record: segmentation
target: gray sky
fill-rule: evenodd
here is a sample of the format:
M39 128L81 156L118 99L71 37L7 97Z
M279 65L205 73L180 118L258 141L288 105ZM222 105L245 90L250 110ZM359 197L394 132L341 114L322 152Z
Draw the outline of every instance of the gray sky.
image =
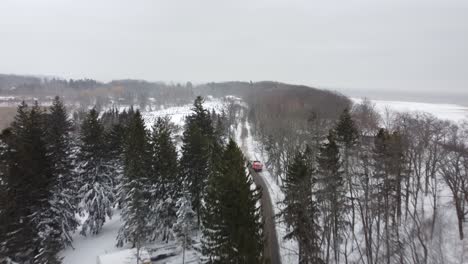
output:
M212 0L0 0L0 73L49 75L70 78L93 78L104 81L125 78L170 81L192 81L196 82L238 80L274 80L322 87L406 91L411 90L468 92L468 1L464 0L283 0L238 0L232 1Z

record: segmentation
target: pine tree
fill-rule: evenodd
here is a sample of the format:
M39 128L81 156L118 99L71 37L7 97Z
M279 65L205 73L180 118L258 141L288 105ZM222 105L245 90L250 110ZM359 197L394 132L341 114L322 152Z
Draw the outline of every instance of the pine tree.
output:
M404 180L405 164L406 164L400 135L396 132L392 133L384 129L380 129L374 140L373 158L372 191L373 202L372 206L375 213L379 218L383 216L383 224L384 240L387 252L393 251L393 244L398 236L398 226L400 222L401 212L401 199L402 195L401 188L402 181ZM391 253L386 253L387 262L390 262Z
M22 263L61 263L57 254L61 247L57 242L60 237L60 230L53 218L54 214L50 202L52 195L52 165L48 156L44 130L45 126L44 114L37 103L30 109L24 102L19 106L15 120L12 124L11 133L7 136L8 152L7 158L8 168L5 179L6 189L6 198L9 202L5 210L6 217L4 231L6 235L3 239L0 249L1 253L12 261Z
M68 117L65 107L58 97L55 98L47 116L46 135L46 140L48 147L48 155L52 165L52 197L50 201L54 215L53 219L56 221L55 225L58 226L61 234L59 243L63 246L71 246L72 242L71 233L77 229L79 223L75 215L77 211L75 183L74 181L75 175L73 169L71 133L72 124Z
M106 142L110 160L112 175L112 179L114 183L114 191L116 202L121 209L121 202L123 197L119 196L118 191L121 185L123 179L124 155L124 151L126 131L126 125L128 124L123 124L121 119L119 117L119 121L112 125L109 131L106 132Z
M323 263L321 258L320 239L319 211L317 203L313 194L315 182L313 167L311 167L311 163L306 159L310 151L308 146L303 155L299 150L296 154L293 161L288 167L287 176L284 182L284 187L285 199L284 201L285 207L282 213L289 228L289 231L284 239L296 239L299 244L299 263L309 264L310 263L316 264Z
M350 113L348 108L346 108L341 115L338 123L336 126L336 140L342 150L343 164L344 173L350 198L351 204L352 215L351 220L351 227L354 232L355 221L354 198L354 188L353 177L350 172L351 160L352 151L353 151L357 144L359 135L356 125L353 120Z
M185 192L183 196L178 200L176 205L178 209L177 212L177 220L173 227L173 231L177 240L182 244L183 250L183 259L182 263L185 263L185 250L191 247L194 242L192 237L195 233L196 227L197 229L196 222L196 215L192 208L190 201L189 193Z
M98 112L94 109L90 110L81 127L79 161L79 179L81 184L78 194L81 200L79 210L81 214L88 213L88 217L85 221L82 226L81 234L86 236L88 233L95 235L99 233L107 217L112 217L112 209L114 201L113 181L111 174L111 166L106 148L104 136L104 129L98 118Z
M153 161L152 162L154 174L153 178L161 184L161 189L157 191L160 193L159 199L165 199L169 197L176 199L180 196L181 188L181 183L178 170L179 168L176 149L172 139L172 133L170 123L170 119L167 117L163 118L159 117L156 121L153 127L153 130L151 138L152 152Z
M343 172L341 166L341 161L339 149L336 141L336 137L334 131L330 131L327 140L328 142L321 147L318 159L318 169L319 180L321 187L318 194L322 209L322 214L324 221L325 238L327 247L326 256L326 262L329 262L330 253L329 251L331 246L333 249L335 263L339 263L339 248L342 238L342 232L346 224L344 217L347 209L346 205L344 185Z
M7 127L0 135L0 257L0 263L6 262L6 246L5 240L7 236L7 232L6 229L9 222L9 218L7 214L6 214L8 207L9 202L7 201L8 197L8 187L7 182L9 177L10 165L10 154L11 150L8 143L9 139L11 139L11 129Z
M194 104L192 109L193 113L193 114L187 117L187 124L190 124L195 123L201 130L203 135L212 138L214 133L214 128L213 128L211 116L208 110L203 107L204 100L203 97L199 96L195 99Z
M352 118L348 108L346 108L340 116L338 123L335 130L336 132L336 141L342 144L347 148L351 148L355 146L358 140L359 135L357 127L355 123Z
M214 142L213 135L213 129L209 112L203 108L203 98L197 97L194 103L193 114L187 117L185 129L183 136L182 157L180 163L180 172L182 179L186 182L192 198L192 205L197 214L197 223L200 225L201 210L204 193L209 175L213 173L214 169L214 159L219 160L219 152L213 151Z
M189 192L185 192L179 199L176 204L177 208L178 208L177 213L177 220L174 225L173 230L177 239L182 242L183 248L190 248L193 243L192 236L194 234L197 227L196 224L196 215L192 208L190 196Z
M231 139L222 156L223 164L219 164L219 168L210 178L206 197L203 222L204 222L203 241L203 252L209 263L262 263L262 253L263 249L262 232L262 224L260 220L260 209L257 205L260 198L260 193L258 189L254 190L250 189L254 181L246 175L245 160L241 151Z
M117 245L122 246L129 241L133 247L139 248L143 242L147 241L151 233L148 221L150 221L149 216L150 201L149 200L150 194L148 189L149 177L151 173L150 160L150 153L148 141L148 137L143 120L138 109L130 121L126 137L124 152L124 176L119 196L124 197L122 201L123 205L123 209L121 215L124 224L119 231L117 239Z
M171 236L171 229L177 218L176 203L181 194L182 181L180 179L178 171L178 162L176 149L171 137L171 126L168 117L164 118L158 118L153 127L153 131L151 136L152 164L152 175L149 182L151 196L152 210L153 216L151 217L154 221L152 225L156 228L153 231L153 238L161 237L163 241L168 241Z

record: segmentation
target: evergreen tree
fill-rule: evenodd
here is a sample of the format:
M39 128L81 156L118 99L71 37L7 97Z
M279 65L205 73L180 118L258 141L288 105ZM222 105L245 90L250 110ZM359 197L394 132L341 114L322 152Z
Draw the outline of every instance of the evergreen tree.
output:
M219 164L219 169L210 177L205 204L204 217L203 219L204 223L203 251L208 263L262 263L263 240L262 235L262 224L260 220L260 209L257 205L260 198L260 193L258 189L254 190L250 189L254 181L246 175L245 160L241 151L231 139L222 156L223 163Z
M176 149L171 137L172 130L169 118L166 117L157 119L153 127L153 131L151 136L152 158L152 175L149 182L151 196L152 210L153 216L150 218L154 220L152 225L155 229L153 231L153 239L159 237L164 241L168 241L172 235L171 229L177 218L176 200L180 197L182 182L180 179L178 171L178 162Z
M58 97L55 98L47 116L46 136L46 140L48 147L48 155L52 165L52 197L50 201L54 215L55 226L59 226L59 230L61 234L59 243L64 246L71 246L72 240L71 233L77 229L79 223L75 215L77 211L75 183L74 181L75 175L73 170L72 149L71 134L72 124L69 118L65 107Z
M93 234L98 234L106 220L106 217L112 217L112 208L114 201L113 182L111 174L111 165L107 151L104 136L104 129L98 118L98 112L94 109L90 110L83 123L81 128L79 160L79 175L81 186L78 194L81 200L79 210L82 215L87 211L88 217L83 224L81 232L82 235Z
M376 193L378 201L384 202L389 215L395 224L401 216L401 184L404 179L405 165L406 164L401 140L401 136L397 132L391 133L384 129L380 129L375 139L373 152L374 168L373 178L375 179L375 189L379 191Z
M119 117L119 121L113 124L109 131L106 132L107 146L111 167L112 174L112 178L115 187L114 190L116 201L120 208L123 197L119 196L118 191L121 185L123 179L124 155L124 151L126 131L126 125L128 124L123 124Z
M355 220L354 199L354 188L353 177L351 174L350 170L352 153L358 142L359 134L356 125L353 120L350 113L348 108L346 108L341 115L338 123L336 126L336 140L342 150L343 164L344 173L346 181L351 203L351 208L352 212L351 223L352 230L354 231Z
M191 247L194 242L193 241L192 237L195 233L197 227L196 224L196 215L192 208L190 201L191 200L189 196L188 192L185 192L183 196L178 200L176 206L178 207L177 216L177 220L174 225L173 230L175 234L176 239L182 244L183 250L183 259L182 263L185 263L185 250Z
M192 204L197 214L197 222L200 226L200 221L202 202L207 181L209 175L213 173L214 169L214 160L219 160L219 152L213 151L214 148L213 129L209 112L203 108L203 97L197 97L194 103L193 114L187 117L185 129L183 137L182 156L180 163L180 173L184 181L186 182L192 198Z
M372 206L375 213L380 219L383 218L383 236L387 252L386 256L388 264L390 262L391 254L394 247L398 247L401 245L393 245L398 242L399 231L398 227L400 223L401 211L401 196L402 198L401 184L404 179L405 165L406 164L400 135L396 132L392 133L384 129L380 129L374 140L373 159L372 189L373 191L371 195L373 199ZM381 232L378 228L377 232Z
M336 141L336 137L334 131L330 131L327 137L327 143L324 143L320 150L318 161L319 168L318 173L320 177L319 180L321 187L318 194L322 209L322 214L324 221L324 238L326 241L327 248L326 253L326 262L329 263L330 251L330 247L332 247L334 255L334 259L336 263L339 263L339 248L342 238L342 232L346 223L344 217L347 209L346 205L344 185L343 172L341 166L341 161L339 149Z
M192 208L190 196L189 192L184 192L184 195L181 196L177 202L176 205L178 209L177 212L177 220L174 225L173 230L175 234L176 239L182 242L183 248L190 248L193 243L192 237L195 233L196 227L197 229L196 222L196 215Z
M124 176L119 196L124 197L123 202L123 208L121 216L124 223L119 232L117 239L117 246L123 246L126 242L131 242L133 246L139 248L143 242L149 239L150 234L149 217L149 210L150 206L148 185L149 181L148 179L151 172L150 161L150 153L148 141L148 137L143 120L138 109L130 121L125 142L124 155Z
M7 201L8 197L8 188L7 181L9 177L9 169L10 165L9 159L11 150L8 143L9 139L11 139L11 129L7 128L0 133L0 263L6 262L6 250L5 246L6 246L5 240L7 235L6 227L8 226L9 219L6 213L8 208L9 201Z
M23 102L18 108L18 112L12 125L11 132L5 139L8 145L6 161L8 170L5 175L6 197L8 204L4 210L3 220L6 225L3 230L5 236L0 247L0 252L13 262L26 263L61 263L57 254L61 247L58 242L61 234L59 228L54 220L54 214L50 203L52 195L52 165L48 156L45 138L44 114L37 104L30 108Z
M204 99L200 96L199 96L195 99L194 104L192 109L193 113L193 114L187 117L187 124L196 124L201 130L203 135L212 138L214 133L214 128L213 128L211 116L208 110L203 107Z
M210 149L208 139L202 135L200 128L195 125L189 125L184 132L181 163L180 164L182 177L187 183L192 199L192 204L197 214L197 223L200 224L202 200L207 180L210 173Z
M344 147L349 149L355 146L358 140L359 135L357 127L355 123L352 118L348 108L346 108L340 116L338 123L336 126L336 141L344 145Z
M289 165L286 178L284 182L284 187L285 199L284 201L285 207L282 213L289 228L289 231L284 239L289 239L293 238L297 240L299 244L299 263L309 264L316 264L323 263L321 258L320 239L320 233L321 229L319 223L319 209L313 193L314 187L316 180L313 176L314 174L313 168L307 158L310 151L308 145L304 154L299 151L295 156L293 162Z
M157 191L159 194L159 199L165 199L169 197L176 199L180 196L182 182L180 180L178 169L178 165L177 152L174 144L172 140L172 133L170 123L170 119L167 117L163 118L159 117L156 121L153 127L153 130L151 138L152 148L152 154L153 160L152 162L155 181L160 183L161 189Z

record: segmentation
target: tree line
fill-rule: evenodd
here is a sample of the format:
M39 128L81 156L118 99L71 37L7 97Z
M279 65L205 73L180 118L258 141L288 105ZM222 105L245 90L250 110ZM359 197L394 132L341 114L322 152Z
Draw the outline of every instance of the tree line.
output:
M336 120L329 120L331 127L319 134L319 139L315 141L315 135L306 138L295 147L295 152L285 165L287 169L280 184L285 194L281 216L289 228L285 239L296 239L299 247L299 263L449 263L461 261L463 257L453 247L463 245L465 224L468 213L468 167L467 126L454 124L436 118L428 114L414 113L394 113L381 117L368 100L351 108L346 108ZM314 134L319 128L303 131L308 134ZM258 139L268 138L268 134L259 136ZM311 126L318 125L310 118Z
M246 172L246 161L240 149L228 135L223 115L208 111L203 106L203 98L199 97L194 102L192 114L187 117L182 138L181 152L177 152L173 132L173 125L167 117L159 117L149 130L140 112L132 108L120 112L115 109L100 113L94 108L89 110L77 124L71 120L62 101L57 96L49 108L40 107L37 103L32 106L22 103L18 108L14 122L0 135L0 261L10 263L61 263L60 251L67 247L73 247L74 233L79 230L82 236L94 236L100 233L105 223L117 212L121 215L122 225L116 238L116 246L129 245L138 249L156 242L175 240L183 247L200 251L204 263L261 263L263 259L262 221L258 201L261 194L260 190L251 188L252 180ZM84 218L82 224L78 221L77 214Z

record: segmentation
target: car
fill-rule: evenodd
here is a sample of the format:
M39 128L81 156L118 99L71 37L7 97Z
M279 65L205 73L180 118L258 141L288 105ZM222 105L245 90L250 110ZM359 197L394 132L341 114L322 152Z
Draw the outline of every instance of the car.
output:
M263 164L259 161L253 161L252 164L252 169L256 172L261 172L263 168Z

